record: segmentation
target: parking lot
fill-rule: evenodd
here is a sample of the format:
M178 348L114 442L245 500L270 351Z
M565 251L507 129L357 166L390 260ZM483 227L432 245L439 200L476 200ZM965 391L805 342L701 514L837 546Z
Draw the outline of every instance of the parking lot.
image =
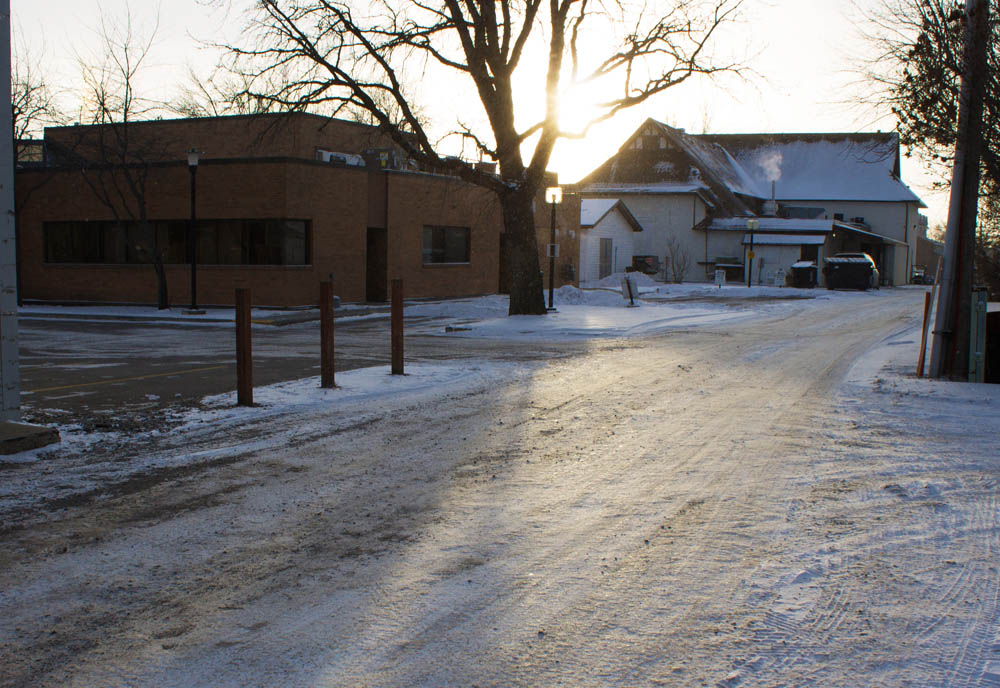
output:
M22 405L25 420L42 423L129 424L169 407L196 405L205 396L234 391L236 384L234 323L138 322L120 319L96 320L29 316L20 319ZM254 386L320 375L318 320L282 326L255 325L253 330ZM533 343L531 348L501 345L494 341L445 337L443 324L440 336L409 334L405 340L406 361L477 357L511 359L528 359L565 355L585 345L562 342ZM336 322L336 369L340 371L389 364L391 352L388 316ZM419 324L421 332L433 331L435 325L426 319L407 320L407 327Z

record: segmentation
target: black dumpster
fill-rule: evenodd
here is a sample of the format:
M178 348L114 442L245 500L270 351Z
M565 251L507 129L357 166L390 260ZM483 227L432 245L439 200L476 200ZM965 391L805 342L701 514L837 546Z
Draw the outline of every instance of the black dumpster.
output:
M813 261L798 261L791 266L791 270L792 286L796 288L814 288L817 283L817 264Z
M823 272L826 283L828 289L852 289L865 290L878 286L879 281L878 271L872 258L866 253L842 253L825 259L825 264Z
M995 384L1000 383L1000 311L987 312L986 350L985 371L985 382Z

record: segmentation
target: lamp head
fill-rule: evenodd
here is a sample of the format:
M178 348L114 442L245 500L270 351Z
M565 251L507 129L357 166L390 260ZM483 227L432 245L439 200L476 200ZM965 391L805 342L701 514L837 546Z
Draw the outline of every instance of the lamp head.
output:
M200 153L197 149L191 148L187 154L188 164L191 167L196 167L199 163Z
M552 204L559 204L562 200L562 188L558 186L546 188L545 197L546 202Z

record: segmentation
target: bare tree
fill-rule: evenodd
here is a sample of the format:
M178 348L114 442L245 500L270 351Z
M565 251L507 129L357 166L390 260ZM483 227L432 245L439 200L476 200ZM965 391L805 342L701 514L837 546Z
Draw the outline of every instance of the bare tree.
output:
M246 76L233 73L223 68L217 68L209 75L203 78L189 67L187 84L181 86L179 96L167 104L167 108L170 112L185 117L215 117L227 115L249 115L280 111L289 109L270 99L252 96L249 91L250 81ZM266 90L276 90L280 86L274 85Z
M137 79L145 65L157 30L155 25L143 33L133 25L131 13L126 11L124 19L118 24L102 14L99 30L102 52L96 64L80 58L81 77L85 89L81 98L80 119L96 127L81 127L79 137L63 155L79 168L87 185L120 226L133 222L139 230L129 237L131 248L151 263L157 280L158 309L170 308L162 253L155 229L148 217L148 182L152 163L163 158L165 144L154 137L134 135L135 122L148 118L160 108L158 103L140 96L136 87Z
M952 0L882 0L874 9L865 13L867 23L866 38L875 50L874 57L861 67L862 74L873 88L869 89L864 102L897 117L901 143L918 154L938 176L943 186L949 183L956 136L960 82L964 66L963 41L965 30L965 15L963 4ZM983 157L984 180L1000 185L1000 132L1000 32L992 31L983 128L989 138ZM994 18L1000 15L1000 0L989 0Z
M12 54L11 84L12 100L12 127L14 143L15 168L18 162L18 156L21 151L17 142L39 134L41 128L48 124L62 123L65 119L57 104L53 90L44 77L44 69L28 48L22 37L18 36L14 42Z
M696 76L737 71L737 64L715 64L707 49L718 28L733 19L742 0L672 0L664 11L612 0L375 0L369 4L344 0L256 0L243 44L225 46L233 56L233 69L250 79L246 94L297 109L324 107L332 114L363 111L416 163L456 174L467 181L492 189L499 196L507 239L511 314L545 314L532 204L546 180L546 169L556 142L567 136L583 137L590 127ZM479 170L472 164L442 155L407 88L430 78L447 83L447 89L476 92L486 126L472 127L475 113L462 113L451 133L472 144L481 155L499 163L499 177ZM568 85L584 85L594 94L596 111L590 123L574 133L560 128L560 94ZM519 123L527 105L544 104L537 121ZM538 84L533 93L525 86L535 78Z
M53 90L44 77L44 69L29 49L22 35L17 34L13 43L11 73L13 160L15 170L23 163L33 157L27 139L38 135L44 125L62 123L65 119L57 104ZM20 218L25 206L35 192L51 180L51 175L35 176L31 185L15 179L16 184L14 224L15 238L17 299L18 305L22 305L20 238Z
M868 40L876 49L875 57L863 67L864 76L872 86L867 103L895 115L901 143L920 158L936 179L935 185L940 188L950 187L957 136L961 79L965 64L966 14L964 4L953 0L882 0L867 16L869 21ZM982 127L984 141L980 160L979 207L975 257L975 279L989 283L992 292L1000 291L1000 273L997 269L998 261L988 259L1000 252L1000 215L995 211L1000 204L1000 29L995 25L990 37L984 88ZM989 6L994 26L1000 16L1000 0L982 0Z
M667 237L666 242L665 271L665 279L672 279L675 283L680 283L684 280L686 273L690 267L691 263L691 258L690 254L677 236L672 235Z

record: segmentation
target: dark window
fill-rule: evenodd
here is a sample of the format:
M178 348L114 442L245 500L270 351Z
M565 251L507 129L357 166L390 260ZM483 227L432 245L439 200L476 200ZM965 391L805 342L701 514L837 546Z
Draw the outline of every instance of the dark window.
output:
M191 260L187 252L187 223L183 221L165 221L155 223L156 229L156 247L160 252L164 263L171 264L187 263Z
M423 264L445 264L468 263L470 255L470 230L466 227L424 226L423 259Z
M46 262L64 262L97 263L104 262L104 223L86 223L56 222L46 223L44 241Z
M217 264L230 265L244 264L243 233L242 223L227 222L214 223L214 235L216 248ZM212 236L207 231L205 236Z
M43 227L46 263L93 263L120 264L149 262L154 251L159 251L165 264L181 264L189 262L188 247L188 222L183 220L141 223L98 221L70 222L47 222ZM198 263L210 265L310 265L310 222L301 220L273 220L199 220L197 224Z
M124 237L127 242L126 249L126 263L149 263L156 246L156 226L152 223L115 223L119 226L125 226ZM104 262L114 262L108 260Z
M818 253L819 245L813 245L805 244L801 246L800 256L800 260L805 260L818 261Z

